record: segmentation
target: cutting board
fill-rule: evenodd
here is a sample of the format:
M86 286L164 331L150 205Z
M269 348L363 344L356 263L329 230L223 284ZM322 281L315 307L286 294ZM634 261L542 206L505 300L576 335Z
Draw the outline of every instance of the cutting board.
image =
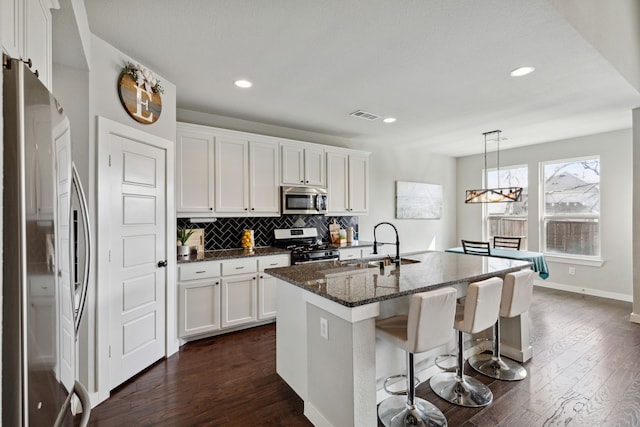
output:
M186 244L188 246L197 246L197 252L200 253L204 252L205 245L204 242L204 229L194 229L194 232L187 241Z

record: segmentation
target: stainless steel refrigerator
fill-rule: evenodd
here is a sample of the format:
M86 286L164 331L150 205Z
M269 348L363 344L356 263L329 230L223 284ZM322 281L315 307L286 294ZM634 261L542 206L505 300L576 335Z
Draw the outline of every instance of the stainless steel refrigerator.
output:
M3 202L2 365L2 426L58 426L88 423L90 404L86 390L76 379L76 341L84 306L91 259L91 243L85 197L71 157L70 124L61 105L22 61L3 56ZM80 412L75 421L74 412Z

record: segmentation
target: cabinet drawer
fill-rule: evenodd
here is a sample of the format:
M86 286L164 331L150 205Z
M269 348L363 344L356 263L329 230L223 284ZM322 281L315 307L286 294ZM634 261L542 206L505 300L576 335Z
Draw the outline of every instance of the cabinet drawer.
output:
M263 271L268 268L274 268L288 266L290 265L289 255L278 255L274 256L262 257L258 259L258 271L262 272Z
M257 263L255 258L250 258L248 259L238 259L230 260L222 262L222 275L227 276L241 274L253 273L257 272Z
M339 260L360 259L362 256L362 249L360 248L348 248L346 249L340 249L339 252Z
M208 261L206 262L197 262L178 266L178 281L183 281L203 279L218 277L220 276L220 261Z

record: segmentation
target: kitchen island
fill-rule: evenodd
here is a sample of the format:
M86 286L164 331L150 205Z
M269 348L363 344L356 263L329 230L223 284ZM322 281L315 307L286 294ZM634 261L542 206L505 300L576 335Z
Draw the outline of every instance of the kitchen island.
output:
M376 363L397 369L395 373L403 372L404 360L389 355L387 350L376 344L375 319L393 315L406 309L408 295L451 285L458 290L459 296L464 296L469 283L530 267L528 262L502 259L496 262L490 258L439 252L423 252L406 256L405 263L398 268L394 266L380 267L366 260L351 262L328 261L264 270L278 279L277 298L276 348L277 372L303 400L305 416L316 426L377 426L376 406L379 377L386 374L385 370L376 370ZM513 352L517 359L526 360L531 356L528 332L528 321L515 318L512 325L503 325L503 346Z

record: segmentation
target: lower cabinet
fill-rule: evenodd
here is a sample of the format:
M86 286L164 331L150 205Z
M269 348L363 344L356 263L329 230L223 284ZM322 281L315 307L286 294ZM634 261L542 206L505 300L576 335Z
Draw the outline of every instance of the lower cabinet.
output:
M212 331L216 331L221 328L220 319L220 278L213 281L209 281L192 283L180 284L179 303L180 310L179 329L179 336L184 337L203 334Z
M264 269L289 266L289 254L268 256L190 263L178 266L179 310L179 337L184 338L224 333L226 328L231 330L250 326L255 323L276 318L276 279L264 273Z
M257 321L257 272L249 275L240 275L221 279L222 287L221 291L222 299L222 327L226 328L253 322Z

